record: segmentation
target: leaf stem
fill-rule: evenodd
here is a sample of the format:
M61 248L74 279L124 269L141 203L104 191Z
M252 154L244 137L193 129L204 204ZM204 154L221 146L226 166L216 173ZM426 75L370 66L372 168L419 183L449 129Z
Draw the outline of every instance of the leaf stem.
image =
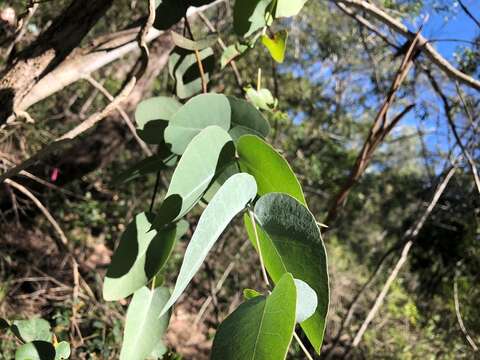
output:
M313 360L313 358L308 351L298 335L297 335L295 331L294 330L293 335L295 339L299 345L300 347L303 351L305 355L308 360Z
M201 78L202 87L202 91L203 93L207 93L207 84L204 70L199 51L197 50L195 50L195 55L197 62Z
M153 192L151 201L149 210L150 214L153 210L154 205L156 196L158 190L160 179L160 171L157 171L156 178L155 187L154 185L154 190Z
M262 275L267 286L268 287L270 287L270 285L267 274L266 272L264 263L258 234L256 224L254 213L250 210L248 210L249 214L251 220L253 225L253 229L257 247L260 260Z

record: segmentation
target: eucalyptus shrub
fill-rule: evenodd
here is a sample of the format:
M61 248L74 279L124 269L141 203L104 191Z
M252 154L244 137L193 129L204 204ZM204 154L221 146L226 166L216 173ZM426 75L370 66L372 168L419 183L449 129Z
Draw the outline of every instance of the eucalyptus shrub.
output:
M329 301L329 291L326 254L317 222L309 210L300 184L285 158L266 141L271 127L260 111L275 111L276 101L267 89L249 87L245 89L248 101L223 94L207 93L207 84L214 67L214 52L211 46L218 38L211 34L195 40L186 19L186 10L191 5L197 6L212 2L207 0L158 0L155 27L164 30L185 17L186 36L171 33L176 46L170 55L168 70L175 83L176 97L154 97L140 103L135 113L138 134L146 143L157 145L157 153L143 160L121 176L121 181L132 181L144 174L174 167L168 190L159 207L137 214L126 227L107 272L103 288L103 296L106 301L117 301L133 295L128 308L120 360L160 359L166 351L162 337L167 328L172 308L199 269L211 249L234 217L241 214L250 240L260 259L259 270L268 286L271 278L273 286L265 295L253 289L244 289L245 302L229 315L217 329L211 352L212 360L249 359L285 359L298 323L317 353L321 350ZM274 19L295 16L307 0L237 0L234 6L234 28L239 37L238 43L226 47L221 57L221 67L253 48L259 38L276 62L283 62L287 38L286 29L273 34L269 28ZM184 218L201 200L207 205L187 246L173 291L162 284L162 274L178 239L185 234L188 226ZM17 359L28 359L20 354Z

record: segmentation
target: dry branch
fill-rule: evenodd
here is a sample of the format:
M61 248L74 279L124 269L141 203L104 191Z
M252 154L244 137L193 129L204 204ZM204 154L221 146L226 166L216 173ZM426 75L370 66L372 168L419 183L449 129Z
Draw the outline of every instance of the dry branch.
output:
M401 255L386 281L362 325L356 334L352 343L353 348L359 344L366 330L382 305L390 287L397 277L401 269L407 260L408 255L415 239L433 210L455 172L456 168L454 164L447 172L443 179L437 187L431 201L423 214L413 226L406 231L406 240L408 240L403 247Z
M346 182L341 189L336 195L331 205L325 222L327 225L335 220L337 216L339 208L344 204L351 190L366 170L376 149L390 132L393 128L414 106L413 104L408 106L390 121L387 120L387 113L393 103L396 94L406 77L414 61L419 43L419 31L416 36L412 41L407 51L397 72L387 95L373 122L366 140L363 145L354 165Z
M480 81L464 73L456 68L449 62L429 43L427 39L420 34L410 31L404 24L373 4L364 0L332 0L337 4L341 3L345 5L365 12L384 24L390 29L398 34L403 36L412 41L418 36L419 45L428 58L444 72L450 77L480 92Z

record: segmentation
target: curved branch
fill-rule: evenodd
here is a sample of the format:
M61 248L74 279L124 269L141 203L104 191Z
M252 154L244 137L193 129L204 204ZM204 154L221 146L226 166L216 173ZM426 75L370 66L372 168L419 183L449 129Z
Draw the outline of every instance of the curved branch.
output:
M421 35L418 36L419 46L428 58L450 77L480 92L480 81L464 73L456 68L449 62L430 44L426 38ZM369 14L397 33L405 37L410 40L412 40L416 37L416 33L409 30L405 25L371 3L363 0L333 0L335 4L343 4L365 12Z

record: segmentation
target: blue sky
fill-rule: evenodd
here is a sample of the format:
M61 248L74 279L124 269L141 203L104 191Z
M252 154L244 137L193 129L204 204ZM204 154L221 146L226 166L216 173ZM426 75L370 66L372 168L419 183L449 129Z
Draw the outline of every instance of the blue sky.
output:
M424 25L422 33L427 39L457 39L471 41L479 34L480 30L476 24L469 18L455 0L431 0L422 10L422 16L414 20L410 23L405 23L413 32L417 29L425 14L429 13L429 19ZM423 128L428 131L428 128L435 128L436 132L426 136L425 139L427 147L430 151L435 151L440 149L445 151L450 148L454 141L451 135L444 116L443 115L443 105L433 92L427 97L427 99L437 103L439 110L439 114L423 121L422 124ZM454 54L463 47L471 47L471 44L449 41L437 41L432 44L444 57L455 65L457 65ZM463 2L478 20L480 17L480 0L463 0ZM420 120L412 112L400 123L404 125L417 126ZM435 11L433 3L447 4L454 7L454 12L450 11L447 12Z

